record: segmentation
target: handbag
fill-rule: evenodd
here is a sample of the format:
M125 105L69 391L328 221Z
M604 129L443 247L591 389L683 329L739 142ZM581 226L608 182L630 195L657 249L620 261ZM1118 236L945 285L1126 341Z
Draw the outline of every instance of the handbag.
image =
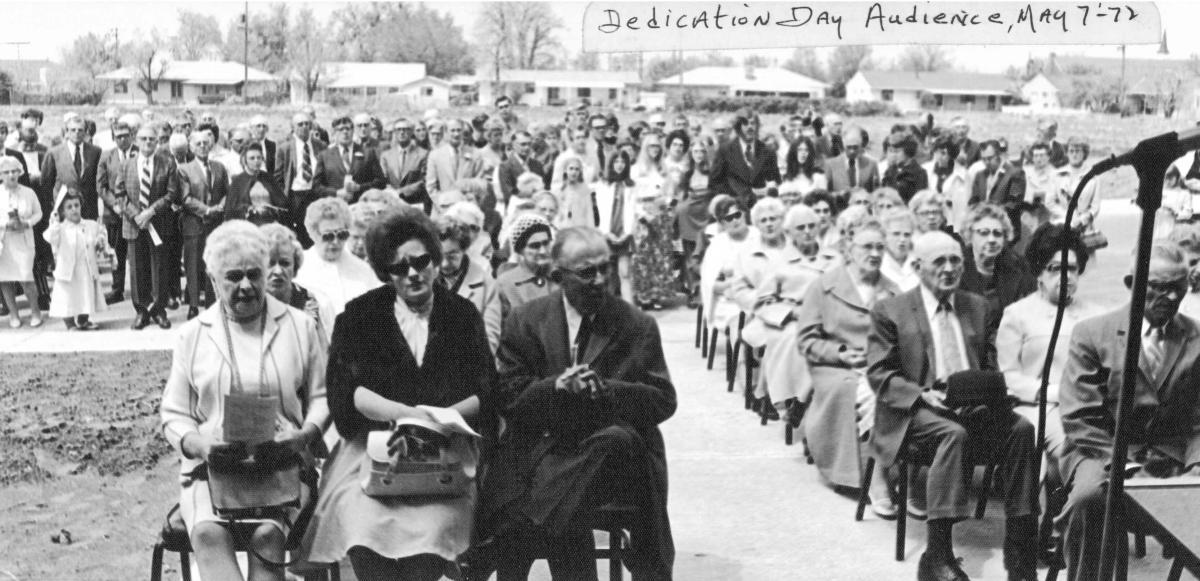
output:
M968 370L958 372L949 376L946 381L946 397L944 402L947 407L954 408L973 406L998 406L1007 405L1008 401L1006 384L1003 374L997 371Z
M288 509L299 507L301 502L301 465L303 461L299 454L273 441L276 418L275 413L281 404L279 397L271 394L266 382L265 355L260 358L259 392L255 395L245 392L229 330L228 317L222 315L221 320L225 331L233 377L230 392L224 398L225 421L223 425L223 440L230 443L209 455L208 468L210 494L213 510L217 516L228 519L276 517L285 515ZM260 333L265 329L266 308L261 316Z
M361 484L365 495L379 498L402 497L412 498L429 497L460 497L466 494L474 480L474 466L468 466L469 435L443 423L407 418L396 422L394 430L371 431L368 435L367 448L363 468L365 477ZM389 452L389 443L396 439L399 450L394 458Z
M1081 241L1089 252L1093 252L1096 250L1106 248L1109 244L1107 237L1102 232L1094 230L1086 233L1081 236Z

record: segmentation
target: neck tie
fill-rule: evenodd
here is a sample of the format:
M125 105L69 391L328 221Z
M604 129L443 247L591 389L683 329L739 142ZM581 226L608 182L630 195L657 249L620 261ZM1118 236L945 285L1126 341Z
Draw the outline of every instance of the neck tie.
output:
M458 176L459 158L459 153L460 149L456 146L451 146L452 152L452 161L453 159L452 168L452 178L453 176L456 180Z
M302 180L306 183L311 183L313 171L311 159L312 151L310 143L306 140L304 143L301 164L301 174Z
M962 361L962 355L959 349L958 337L953 328L951 318L955 316L949 300L942 300L939 306L937 314L939 333L941 337L942 349L940 355L946 377L963 370Z
M1142 349L1145 360L1145 369L1147 373L1152 379L1156 379L1164 359L1165 353L1163 342L1163 336L1164 332L1162 327L1153 327L1147 331L1142 340Z
M622 236L624 233L623 217L624 213L624 184L619 182L614 186L614 198L610 228L611 233L616 236Z
M937 192L942 193L945 180L948 176L948 174L944 174L940 172L935 172L937 176L937 184L936 186Z
M848 157L848 172L849 184L850 188L854 188L858 186L857 179L856 162L856 158Z
M208 194L211 194L213 188L213 184L211 168L207 159L200 159L200 167L201 167L205 177L205 182L207 185Z
M600 219L596 193L593 190L590 194L592 208L593 224L594 227L598 227L600 224Z
M830 150L830 157L835 157L839 155L843 150L842 135L833 134L830 138L831 145Z
M587 316L583 316L575 338L574 351L575 354L573 364L578 364L584 360L590 340L591 330L591 317Z
M139 195L140 209L144 209L150 206L150 196L152 180L151 158L142 158L141 161L142 166L140 182L141 185Z
M350 173L351 168L350 147L342 147L342 159L346 173Z
M754 154L753 151L753 143L746 143L745 148L745 157L747 166L753 167Z
M74 149L74 168L77 178L81 178L82 176L81 146L75 144Z
M598 160L599 162L598 170L600 175L604 175L607 173L606 158L604 147L603 143L597 143Z

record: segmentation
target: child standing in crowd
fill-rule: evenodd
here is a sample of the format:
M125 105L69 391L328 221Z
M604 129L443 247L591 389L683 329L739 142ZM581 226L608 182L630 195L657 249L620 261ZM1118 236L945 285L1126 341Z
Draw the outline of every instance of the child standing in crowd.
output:
M99 329L98 325L90 320L90 315L106 309L98 264L98 253L106 251L107 245L105 230L93 220L83 220L81 212L82 201L80 196L72 190L61 199L58 219L52 219L44 237L51 247L55 258L56 266L53 273L55 281L51 295L50 317L62 317L68 329L86 331Z
M652 189L638 190L637 199L639 206L637 211L632 265L633 271L635 301L641 308L649 310L660 309L665 301L673 297L672 251L671 229L674 216L668 209L665 199Z

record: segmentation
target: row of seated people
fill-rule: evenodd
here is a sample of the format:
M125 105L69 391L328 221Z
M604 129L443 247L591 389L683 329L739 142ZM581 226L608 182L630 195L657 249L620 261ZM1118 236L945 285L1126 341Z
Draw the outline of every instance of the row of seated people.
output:
M1014 246L1015 229L1004 207L985 203L971 207L960 231L948 226L951 210L943 194L918 192L907 209L895 202L895 192L884 189L872 196L851 195L849 207L835 216L838 205L824 193L811 194L795 205L769 198L758 201L748 213L732 198L717 198L711 207L715 231L702 262L701 283L709 325L718 330L747 315L739 338L762 355L753 393L803 430L811 456L823 478L836 488L858 488L868 454L878 460L869 493L874 513L890 520L902 509L929 520L929 545L918 566L918 579L966 579L950 544L952 524L968 516L965 471L981 447L999 455L1006 511L1005 564L1011 579L1034 579L1039 481L1032 468L1042 369L1059 299L1061 272L1068 272L1062 344L1056 349L1047 391L1046 456L1048 491L1066 485L1072 492L1059 524L1064 530L1070 579L1094 579L1104 508L1099 486L1115 408L1112 397L1121 375L1113 370L1124 350L1109 338L1127 309L1112 311L1077 296L1079 279L1093 254L1078 235L1053 222L1041 226ZM1180 383L1180 393L1146 393L1140 385L1133 457L1143 462L1148 455L1174 467L1166 473L1200 472L1200 438L1190 422L1200 414L1194 403L1173 407L1198 393L1192 370L1164 360L1162 353L1147 363L1147 377ZM1200 230L1182 227L1154 251L1146 327L1165 328L1166 337L1186 340L1196 323L1177 313L1189 287L1188 269L1195 266ZM946 377L968 368L1002 371L1010 397L1011 415L980 409L949 409L943 402ZM900 457L929 464L927 482L917 479L909 507L895 507L887 470Z

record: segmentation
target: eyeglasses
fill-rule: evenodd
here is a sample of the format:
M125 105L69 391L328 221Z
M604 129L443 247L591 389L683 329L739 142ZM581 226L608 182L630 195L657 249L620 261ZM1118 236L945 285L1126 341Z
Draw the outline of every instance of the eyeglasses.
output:
M993 229L979 228L977 229L973 229L974 235L982 237L1001 238L1005 238L1005 232L1000 229Z
M1187 276L1173 280L1165 281L1147 281L1147 292L1157 295L1164 295L1171 294L1182 295L1187 291L1188 283Z
M939 217L944 216L944 211L937 209L928 209L926 210L921 210L917 212L918 215L928 217Z
M737 211L730 214L723 216L721 219L722 222L730 222L734 221L739 220L743 217L743 213L741 211Z
M127 133L123 133L114 136L114 139L122 139L129 138L131 134Z
M797 224L793 226L794 229L803 231L814 230L818 229L818 224L814 222L812 223L805 223Z
M1045 268L1046 272L1054 274L1059 274L1065 267L1061 263L1050 263ZM1067 264L1065 268L1068 273L1078 273L1079 269L1077 264Z
M279 266L283 268L288 268L292 266L292 262L291 259L283 258L278 259L270 261L270 266Z
M548 247L550 243L548 240L542 240L534 242L532 241L526 243L525 248L528 250L532 250L539 251L544 249Z
M415 256L403 258L399 261L388 266L386 270L391 276L404 277L408 276L410 269L417 272L422 271L429 267L433 260L432 255L427 253Z
M344 229L342 230L328 232L321 234L321 240L326 243L333 243L335 240L343 242L347 240L350 236L350 232Z
M812 207L813 212L818 215L831 215L832 211L830 208L823 206L819 207Z
M860 249L867 252L882 252L886 250L885 244L881 243L867 243L865 244L855 245Z
M851 202L851 205L858 205L867 206L871 205L871 199L862 198L864 199L858 199Z
M939 256L930 261L935 268L940 268L948 264L953 267L961 266L963 262L963 257L956 255L950 255L946 256Z
M334 130L339 132L346 131L351 131L353 130L353 126L349 125L341 125L333 128Z
M610 262L604 262L576 270L564 268L562 270L584 281L592 281L596 280L598 276L602 276L607 277L611 268Z
M224 276L225 280L233 284L237 284L241 283L243 279L247 279L252 282L258 281L262 276L262 270L258 268L253 268L245 270L227 270Z

